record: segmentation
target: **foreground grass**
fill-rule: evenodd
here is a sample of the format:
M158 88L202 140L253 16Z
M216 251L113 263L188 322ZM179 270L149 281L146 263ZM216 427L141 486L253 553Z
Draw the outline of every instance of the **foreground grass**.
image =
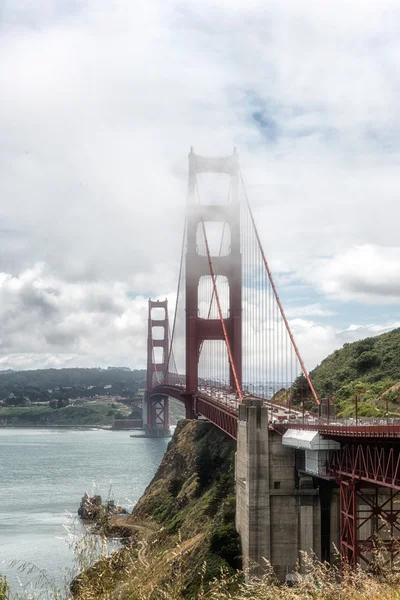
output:
M303 555L303 573L297 572L297 583L291 587L279 583L275 580L272 568L266 564L265 575L245 583L241 572L230 574L222 570L219 577L214 579L209 585L200 588L196 594L189 597L195 600L305 600L400 600L400 573L392 569L381 569L378 576L359 569L352 571L343 567L341 573L336 567L320 562L311 556ZM185 555L178 546L171 571L171 579L162 586L155 586L151 578L153 567L137 561L137 554L128 549L101 560L89 569L80 581L79 589L71 596L69 590L61 591L50 589L48 594L40 597L56 600L140 600L183 600L189 598L183 588L180 574ZM0 600L27 600L33 596L14 596L9 593L6 582L0 578ZM202 569L204 573L207 567L204 563Z
M340 568L318 561L315 556L302 554L302 569L296 573L296 584L290 587L277 581L272 568L269 564L265 564L265 572L262 577L249 579L246 583L242 571L232 573L222 569L218 577L211 581L206 581L207 566L205 562L201 567L202 584L195 594L188 595L183 573L186 561L184 544L177 546L171 564L170 579L161 585L155 584L154 575L158 565L141 563L133 558L112 557L94 572L86 574L78 593L74 594L74 600L183 600L189 598L193 600L288 600L400 600L400 573L397 567L391 568L384 567L384 561L377 552L376 564L380 575L370 573L360 568L353 571L344 566ZM159 567L167 559L160 554L158 563Z

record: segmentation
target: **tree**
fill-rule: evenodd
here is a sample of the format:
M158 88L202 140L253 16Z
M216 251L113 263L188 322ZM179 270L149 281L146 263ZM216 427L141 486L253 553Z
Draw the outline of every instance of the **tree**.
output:
M24 396L20 395L16 396L12 394L5 401L5 403L9 406L28 406L30 403L29 399Z
M379 356L375 352L371 351L365 351L357 358L356 363L356 367L359 372L363 373L374 367L379 365L381 361Z

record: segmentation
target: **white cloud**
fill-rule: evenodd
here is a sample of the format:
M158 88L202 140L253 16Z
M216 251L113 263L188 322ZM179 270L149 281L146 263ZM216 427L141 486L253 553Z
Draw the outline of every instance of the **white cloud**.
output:
M147 299L138 295L133 301L128 297L126 284L119 282L96 282L78 283L66 282L51 274L45 264L40 264L16 277L9 274L2 274L0 286L0 317L2 324L0 339L1 354L0 365L5 368L52 366L107 366L111 364L145 366Z
M369 245L363 245L351 248L330 258L316 261L308 271L306 275L311 282L329 296L347 300L356 300L371 303L398 303L400 299L400 248L380 247Z
M366 0L349 8L347 3L242 0L146 2L92 0L71 3L66 0L30 3L19 0L3 3L0 17L0 208L2 292L1 361L8 365L75 364L144 364L147 295L173 298L178 268L186 190L186 154L192 144L200 154L227 154L237 145L260 232L273 268L286 274L281 281L303 278L331 298L378 302L399 299L395 273L399 258L397 189L400 115L398 65L400 46L397 29L400 6L388 0ZM312 298L289 311L292 317L332 316ZM316 347L321 359L329 342Z
M298 318L306 316L330 317L336 314L334 311L323 308L319 303L315 303L307 305L291 307L285 310L286 317L290 319L291 318Z

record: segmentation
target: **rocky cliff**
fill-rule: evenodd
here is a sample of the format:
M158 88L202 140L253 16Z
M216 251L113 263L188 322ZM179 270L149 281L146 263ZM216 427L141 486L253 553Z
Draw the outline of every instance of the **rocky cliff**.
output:
M179 422L165 455L154 477L131 515L111 517L109 527L130 529L132 533L132 544L113 556L98 563L74 582L73 591L76 598L115 598L130 600L141 598L160 598L173 591L174 597L192 598L202 587L206 591L213 579L221 576L222 571L226 578L241 566L239 540L235 528L234 459L235 443L207 421L183 421Z

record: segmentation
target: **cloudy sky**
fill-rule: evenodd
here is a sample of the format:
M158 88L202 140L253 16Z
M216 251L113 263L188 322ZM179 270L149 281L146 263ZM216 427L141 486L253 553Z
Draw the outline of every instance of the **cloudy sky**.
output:
M0 369L113 365L137 367L145 366L147 297L174 299L177 278L187 185L187 156L190 146L203 155L226 155L236 146L261 236L300 347L309 368L345 342L400 326L399 164L400 160L400 3L386 0L315 0L192 0L147 0L0 0Z

